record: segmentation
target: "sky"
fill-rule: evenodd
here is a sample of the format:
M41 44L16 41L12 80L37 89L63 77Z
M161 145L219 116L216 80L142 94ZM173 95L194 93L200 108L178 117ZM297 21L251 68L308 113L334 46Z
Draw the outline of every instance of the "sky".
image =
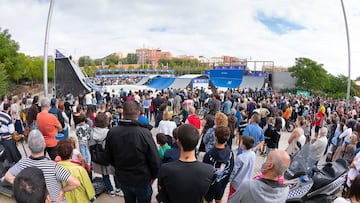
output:
M134 53L137 48L159 48L165 51L169 51L175 56L181 55L202 56L208 57L228 55L250 60L274 61L275 66L289 67L295 65L295 58L302 57L307 57L320 63L330 73L334 75L348 75L347 41L343 14L340 0L304 0L298 1L268 0L138 0L131 1L124 0L56 0L51 23L49 46L49 52L53 52L57 48L66 55L71 55L75 58L86 55L92 58L100 58L115 52ZM45 30L50 0L0 0L0 28L9 30L13 39L19 43L20 51L28 55L38 56L43 54ZM344 0L349 29L351 52L351 79L360 76L360 4L358 0Z

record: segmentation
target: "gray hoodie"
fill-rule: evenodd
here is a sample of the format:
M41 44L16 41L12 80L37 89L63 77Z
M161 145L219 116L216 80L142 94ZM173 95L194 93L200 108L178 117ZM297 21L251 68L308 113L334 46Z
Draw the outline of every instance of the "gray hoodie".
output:
M285 186L287 185L282 185L278 187L273 187L266 183L264 182L268 182L268 180L252 179L253 180L248 180L243 182L236 190L236 191L231 197L229 201L229 203L285 203L289 192L289 187Z

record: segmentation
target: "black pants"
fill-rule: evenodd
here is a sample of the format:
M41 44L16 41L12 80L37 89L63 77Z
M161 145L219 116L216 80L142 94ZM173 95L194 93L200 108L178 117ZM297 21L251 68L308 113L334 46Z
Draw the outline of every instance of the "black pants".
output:
M56 146L54 147L46 147L44 152L44 156L46 156L46 152L48 153L51 160L55 160L55 159L57 155L57 148Z
M6 157L8 161L11 165L16 163L17 162L21 159L21 155L18 149L14 140L12 139L8 140L1 140L0 144L1 143L4 147L6 152Z

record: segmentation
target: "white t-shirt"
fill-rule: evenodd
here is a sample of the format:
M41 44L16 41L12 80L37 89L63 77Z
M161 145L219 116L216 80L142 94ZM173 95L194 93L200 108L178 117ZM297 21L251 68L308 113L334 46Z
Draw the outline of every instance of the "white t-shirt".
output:
M158 133L165 133L163 134L168 135L172 137L173 137L173 130L177 127L175 122L173 121L169 121L163 120L159 122L158 131Z

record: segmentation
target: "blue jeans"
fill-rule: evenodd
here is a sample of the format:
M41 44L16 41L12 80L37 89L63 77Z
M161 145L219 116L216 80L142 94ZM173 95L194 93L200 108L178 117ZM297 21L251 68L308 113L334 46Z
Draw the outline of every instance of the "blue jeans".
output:
M110 179L109 175L102 175L104 184L105 184L106 188L108 191L112 191L114 190L112 185ZM114 177L115 187L116 189L120 189L121 186L119 182L115 176L112 177Z
M121 188L124 194L125 203L149 203L151 202L152 192L152 188L150 184L146 185L148 186L140 187L133 187L122 185L121 184Z
M86 163L89 164L91 163L91 157L89 149L87 145L85 144L79 144L79 149L81 154L84 158Z

